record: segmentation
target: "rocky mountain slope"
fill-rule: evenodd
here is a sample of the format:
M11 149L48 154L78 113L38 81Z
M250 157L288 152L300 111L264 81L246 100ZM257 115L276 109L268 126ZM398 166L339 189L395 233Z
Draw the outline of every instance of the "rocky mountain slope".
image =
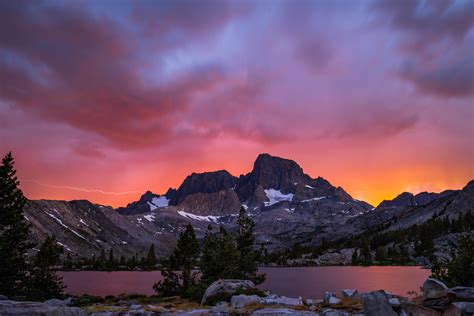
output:
M432 193L421 193L415 196L411 195L411 198L402 202L400 198L404 193L391 201L384 201L370 213L360 217L349 220L348 225L354 229L356 233L371 228L384 226L386 230L397 230L405 228L425 222L430 219L447 217L450 219L456 219L461 214L469 212L474 212L474 181L470 181L462 190L449 190L438 194ZM420 196L429 196L431 198L417 199Z
M361 240L366 239L370 244L372 249L371 254L373 259L377 260L376 248L382 248L385 255L390 258L396 251L397 255L403 254L403 262L414 262L424 265L430 265L434 259L440 262L450 262L456 253L460 239L464 237L474 238L474 181L470 181L462 190L445 191L439 194L431 193L421 193L415 196L404 193L391 201L384 201L375 209L358 216L348 219L344 225L335 226L334 236L331 247L318 256L303 255L307 260L299 258L288 262L290 264L318 264L323 265L350 264L354 250L361 252ZM417 196L428 196L431 198L413 203ZM302 246L314 246L314 243L307 243ZM411 199L406 199L407 195Z
M164 255L172 248L181 229L189 222L194 226L198 237L202 238L208 225L216 227L223 224L229 231L235 229L235 219L241 205L246 208L256 224L257 242L265 245L270 252L291 248L296 244L305 245L317 245L323 242L359 234L364 231L383 226L387 229L397 229L418 223L434 216L454 216L459 212L473 212L472 191L472 181L463 191L446 191L440 194L424 193L413 196L407 192L391 201L385 201L376 208L362 201L355 200L340 187L335 187L322 177L310 178L295 161L263 154L257 157L251 172L238 178L223 170L198 174L194 173L187 177L178 189L170 189L163 195L147 192L137 201L118 209L91 203L87 201L29 201L25 209L25 215L31 223L35 239L40 241L48 234L54 234L67 251L74 256L87 257L113 248L115 253L128 256L137 253L144 253L153 242L158 255Z

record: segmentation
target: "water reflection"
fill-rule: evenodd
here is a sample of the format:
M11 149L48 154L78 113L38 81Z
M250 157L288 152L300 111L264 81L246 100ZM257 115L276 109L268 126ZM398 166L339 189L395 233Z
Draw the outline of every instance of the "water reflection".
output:
M344 267L312 267L290 268L262 268L261 272L267 273L267 281L259 287L281 295L296 297L321 298L326 290L338 292L343 289L357 289L362 292L383 289L402 295L406 295L408 291L418 291L423 282L429 275L431 271L417 267ZM152 288L153 284L162 279L159 271L146 272L130 271L105 272L91 271L81 271L79 272L59 272L67 286L66 291L71 294L110 295L116 295L122 293L137 293L149 295L155 294Z

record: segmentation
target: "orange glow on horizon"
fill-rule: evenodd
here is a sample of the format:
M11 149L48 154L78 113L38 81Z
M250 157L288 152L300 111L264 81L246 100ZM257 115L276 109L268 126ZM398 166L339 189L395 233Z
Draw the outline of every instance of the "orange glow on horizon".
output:
M21 187L25 195L30 199L45 199L64 200L87 199L94 203L116 207L124 206L139 199L142 194L149 190L157 194L164 194L169 187L176 188L184 181L185 177L193 172L204 172L225 169L235 176L251 172L252 164L239 164L225 167L216 165L214 168L204 165L200 168L192 169L184 168L176 172L163 172L159 182L147 176L137 177L130 176L128 181L119 181L119 183L107 183L102 187L88 185L87 181L82 181L82 186L74 184L69 179L65 179L64 184L53 184L41 185L35 181L21 181ZM304 171L312 177L323 176L335 186L342 186L353 198L367 202L376 207L381 201L393 199L402 192L409 192L416 194L424 191L433 192L439 192L449 189L461 189L473 178L471 170L467 170L466 175L461 175L447 178L441 181L432 181L423 174L433 175L436 168L429 170L411 169L387 171L381 175L377 173L368 174L363 181L350 174L335 172L321 175L311 170L314 168L306 168L304 164L300 164ZM24 172L20 169L20 182ZM105 193L98 192L98 190L105 191L114 191ZM122 187L121 183L131 183Z

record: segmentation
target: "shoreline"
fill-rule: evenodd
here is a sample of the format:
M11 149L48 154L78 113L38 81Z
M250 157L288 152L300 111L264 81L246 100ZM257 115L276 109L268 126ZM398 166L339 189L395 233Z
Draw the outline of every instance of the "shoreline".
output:
M424 265L410 264L403 265L277 265L279 266L267 265L259 266L259 268L276 268L274 269L283 268L317 268L334 267L332 268L339 267L355 267L353 268L360 267L364 268L377 267L418 267L421 269L430 269L430 267ZM161 271L161 269L157 269L148 270L146 269L128 269L106 270L79 269L56 269L55 272L154 272Z
M410 297L395 294L385 290L380 290L368 292L360 292L356 289L345 289L337 293L326 291L323 299L284 296L268 291L255 291L255 286L251 281L224 279L216 281L208 287L201 301L177 297L168 297L137 295L122 295L102 297L89 295L71 296L65 299L53 299L45 301L19 301L9 300L5 297L0 297L0 314L12 316L29 315L54 316L52 315L97 316L102 315L117 316L131 315L140 316L163 315L174 315L189 316L193 315L208 316L218 315L223 316L238 315L259 316L269 315L276 316L285 315L298 316L304 315L323 316L328 315L337 316L426 315L453 315L460 315L474 310L474 288L460 286L449 288L443 283L435 279L428 278L422 285L422 295Z

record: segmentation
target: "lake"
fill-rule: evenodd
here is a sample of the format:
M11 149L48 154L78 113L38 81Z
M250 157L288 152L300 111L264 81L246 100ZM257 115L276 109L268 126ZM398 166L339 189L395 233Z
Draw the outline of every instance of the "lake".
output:
M430 270L409 266L380 266L364 267L342 266L332 266L328 267L299 267L261 268L260 272L267 273L267 281L258 287L264 290L269 290L274 293L292 297L322 298L325 291L339 292L343 289L357 289L361 292L372 291L382 289L401 295L407 295L408 291L419 291L420 287L430 274ZM75 272L57 272L63 277L64 283L67 287L66 292L79 295L86 294L102 296L109 295L115 295L123 293L136 293L150 295L155 294L152 288L153 284L161 279L160 271L143 272L139 271L119 271L113 272L91 271L79 271Z

